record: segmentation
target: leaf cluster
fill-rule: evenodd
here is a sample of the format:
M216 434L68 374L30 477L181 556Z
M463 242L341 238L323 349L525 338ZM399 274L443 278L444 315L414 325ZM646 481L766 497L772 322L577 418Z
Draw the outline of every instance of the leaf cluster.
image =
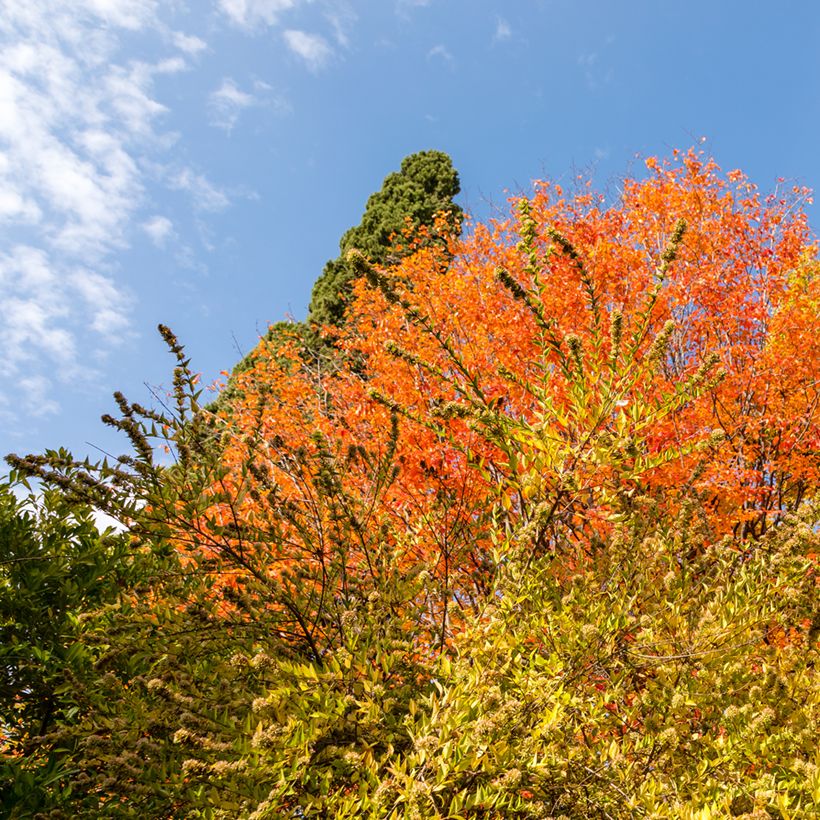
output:
M301 332L286 327L238 373L228 406L203 407L197 378L181 345L167 328L159 328L174 358L173 385L154 410L115 396L119 414L103 419L127 437L132 453L96 464L60 451L9 460L17 477L35 476L46 489L37 507L0 492L2 673L0 727L7 741L2 798L10 816L250 818L803 818L820 814L818 519L817 275L804 223L786 199L761 202L749 185L690 154L625 184L623 201L609 207L584 190L569 201L546 185L516 202L512 218L463 238L425 233L400 260L382 259L354 232L346 261L351 278L336 356L307 360ZM453 194L439 158L427 156L413 184L396 177L372 203L372 235L389 223L393 199ZM98 533L90 509L118 520L122 533Z

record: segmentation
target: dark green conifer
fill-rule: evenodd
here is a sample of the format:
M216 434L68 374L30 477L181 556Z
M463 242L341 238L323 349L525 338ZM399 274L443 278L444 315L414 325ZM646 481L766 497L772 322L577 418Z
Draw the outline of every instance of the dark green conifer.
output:
M329 325L339 327L343 326L352 284L357 276L355 267L346 257L354 248L373 264L382 265L394 259L399 260L408 247L404 233L408 226L415 229L423 227L432 228L438 214L445 214L457 229L460 225L463 211L452 199L460 192L459 177L448 154L435 149L409 155L402 161L400 170L387 175L379 191L370 196L360 223L346 232L340 242L340 256L326 263L322 273L314 285L306 322L279 322L271 327L265 337L266 341L275 345L282 340L299 340L308 359L313 360L328 353L328 346L320 334L320 328ZM219 398L209 409L215 410L230 403L236 392L231 378ZM233 369L232 378L251 367L253 352L244 357Z
M350 250L357 249L373 264L384 265L391 256L401 257L404 245L403 232L409 224L412 228L432 227L437 214L445 213L458 225L463 211L452 199L460 192L459 178L448 155L431 149L410 155L403 160L399 171L385 177L381 190L370 196L360 224L347 231L340 241L340 256L328 262L314 286L307 321L313 325L343 325L351 285L357 274L345 258Z

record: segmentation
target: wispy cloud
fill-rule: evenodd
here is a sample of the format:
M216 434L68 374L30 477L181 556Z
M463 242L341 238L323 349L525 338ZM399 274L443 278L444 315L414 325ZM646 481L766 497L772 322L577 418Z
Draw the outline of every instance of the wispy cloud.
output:
M437 44L428 51L427 56L428 59L439 59L450 65L455 64L455 59L445 45L441 44Z
M97 271L77 267L68 275L68 284L83 300L91 316L90 328L109 342L117 341L128 328L130 301L128 295L115 284L113 280Z
M431 4L432 0L397 0L396 7L397 12L401 15L405 15L410 10L414 8L426 7Z
M260 25L272 26L277 23L282 13L292 9L298 4L298 0L219 0L219 6L222 11L235 25L245 28L252 28Z
M271 85L257 79L253 82L252 91L246 91L240 88L232 78L226 77L218 88L210 94L208 102L209 121L211 125L222 129L230 134L244 110L254 107L268 109L277 114L283 115L291 112L291 107L286 98L275 93Z
M23 376L19 381L18 385L25 401L24 407L27 414L36 418L52 416L59 412L59 404L51 397L52 389L52 382L44 376L40 375Z
M110 277L98 271L76 266L62 266L44 250L27 245L18 245L0 257L0 287L4 297L0 302L0 343L4 352L0 366L0 379L14 382L14 399L0 391L0 415L12 422L16 415L46 416L57 412L60 407L54 397L55 382L86 382L97 374L83 362L80 353L88 333L108 349L127 338L131 300L127 292ZM83 332L77 326L79 319L84 326Z
M143 28L146 24L154 20L158 4L156 0L78 0L78 2L56 3L41 2L41 0L29 0L28 6L36 7L38 11L44 7L54 9L56 5L61 10L66 9L96 16L108 25L129 30L135 30ZM10 3L14 6L14 0Z
M220 86L210 95L208 105L211 124L228 132L232 130L238 120L240 115L243 110L254 105L257 99L251 94L241 90L231 78L225 78Z
M7 377L21 376L26 372L41 371L45 362L48 371L72 368L75 363L76 343L74 334L63 324L71 305L59 276L45 251L26 245L18 245L0 257L0 281L3 291L0 303L0 343L4 353L0 360L0 375Z
M188 168L184 168L172 175L169 180L169 187L175 190L187 191L190 195L193 206L198 210L215 212L223 210L229 206L230 200L227 194L209 181L203 174L199 174Z
M493 39L494 42L503 42L509 40L512 36L512 30L508 22L503 17L498 17L494 34Z
M172 41L175 47L181 51L191 56L196 56L207 48L207 43L199 37L186 34L182 32L173 32L172 37Z
M332 49L325 39L321 35L298 30L290 29L283 33L284 39L289 49L306 63L311 70L318 71L325 65L332 55Z
M49 392L54 382L88 378L85 350L108 349L127 334L132 296L117 280L112 254L128 246L135 219L146 198L141 161L169 144L160 127L166 109L154 96L155 77L183 70L187 63L178 53L155 63L119 59L122 34L153 31L165 43L168 36L157 18L158 2L149 0L0 0L0 223L5 251L0 256L0 344L4 352L0 366L0 404L7 419L13 406L27 414L32 406L49 413L58 407ZM185 55L201 49L195 38L177 34L172 40ZM13 382L13 401L2 391Z
M160 248L165 247L168 241L174 234L173 222L165 216L155 215L143 223L141 227L151 240L154 245Z
M357 19L357 15L347 3L337 3L325 13L325 17L332 27L335 41L342 48L346 49L350 47L350 32Z

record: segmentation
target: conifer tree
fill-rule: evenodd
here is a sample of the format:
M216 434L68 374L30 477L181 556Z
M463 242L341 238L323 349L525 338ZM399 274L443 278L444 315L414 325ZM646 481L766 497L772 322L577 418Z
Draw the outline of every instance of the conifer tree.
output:
M393 257L401 258L403 244L402 233L407 228L432 227L436 216L443 213L459 224L463 210L452 200L460 191L459 177L448 155L431 149L410 155L403 160L399 171L385 177L381 190L370 196L360 224L348 230L340 241L340 256L328 262L314 286L308 314L308 323L318 325L343 325L347 299L356 273L346 257L351 250L358 250L375 265L383 265Z
M314 285L307 320L303 322L277 322L269 328L264 340L279 348L284 342L296 340L312 360L328 350L319 333L320 326L343 326L347 302L356 273L346 256L351 250L357 250L375 265L382 265L393 259L397 260L410 251L403 233L406 229L433 228L437 215L445 215L457 229L464 212L452 199L460 192L459 177L448 154L435 150L426 150L409 155L401 162L400 170L387 175L379 191L370 196L360 223L347 231L340 240L340 256L327 262L322 273ZM252 365L252 353L247 355L234 367L228 384L220 397L210 409L215 410L230 403L235 394L234 379Z

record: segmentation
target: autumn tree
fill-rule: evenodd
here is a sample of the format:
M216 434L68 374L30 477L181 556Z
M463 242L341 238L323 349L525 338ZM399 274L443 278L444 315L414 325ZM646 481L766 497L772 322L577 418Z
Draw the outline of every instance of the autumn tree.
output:
M690 151L662 164L650 159L647 179L625 181L621 198L612 204L584 185L571 196L552 183L538 183L533 196L514 199L511 219L475 227L467 237L451 235L446 247L421 240L414 254L383 268L354 253L348 261L357 273L341 347L367 369L341 369L316 382L283 363L281 354L261 346L240 382L245 399L234 408L226 458L241 466L251 457L251 440L311 449L310 431L319 431L334 453L386 446L390 412L402 416L395 453L401 470L384 499L389 515L415 536L409 553L426 561L432 573L458 594L461 607L481 598L493 571L493 508L513 527L544 519L528 529L538 551L549 551L554 529L567 527L591 544L611 514L610 489L622 482L675 506L676 489L690 482L704 496L716 538L733 528L758 534L816 493L818 474L817 288L812 243L800 205L807 193L797 189L762 197L738 171L723 176L715 164ZM267 507L245 496L246 513L269 515ZM357 473L345 474L347 491L356 494Z
M341 345L365 364L365 371L336 372L317 388L263 350L245 376L245 401L233 419L225 459L249 487L237 519L254 523L279 520L279 505L308 503L280 456L300 448L337 454L390 446L398 471L382 499L392 559L405 573L423 561L434 582L424 600L428 621L444 625L431 647L441 652L435 690L422 688L388 717L379 707L385 692L382 672L342 646L329 666L306 661L269 676L270 693L257 704L259 750L239 773L207 758L207 741L194 758L198 777L248 795L248 812L259 818L295 811L310 816L436 817L629 816L707 817L753 815L810 816L816 809L817 677L816 512L818 429L817 284L814 246L799 205L807 193L797 188L762 198L745 178L691 152L665 163L649 160L647 179L626 181L621 198L612 204L585 187L570 196L548 182L514 202L511 218L450 239L447 249L424 243L396 265L374 266L361 254L349 255L356 282ZM315 518L311 535L293 528L286 562L340 514ZM347 469L333 472L349 497L365 497L361 474ZM254 472L263 471L277 498L251 497ZM367 557L355 548L345 553L349 567L363 568ZM292 717L292 734L275 731L283 715ZM279 783L258 802L251 796L265 783ZM295 763L308 757L316 768L300 772ZM307 706L291 693L308 691Z
M820 328L816 250L802 207L808 192L790 187L763 198L740 172L723 173L712 160L692 152L647 162L647 176L626 181L614 202L582 183L570 194L548 181L512 201L510 217L459 233L443 219L407 238L407 253L375 263L363 249L349 248L350 297L334 342L341 353L334 368L308 371L296 337L259 345L238 380L232 408L204 409L184 350L164 329L177 363L167 412L148 410L118 397L120 416L108 421L130 438L135 454L96 467L60 454L11 460L13 464L120 518L142 549L173 554L193 586L162 585L162 622L155 622L147 595L124 597L117 633L173 639L173 652L144 650L153 678L138 674L123 688L117 726L154 727L163 742L123 768L114 732L89 721L87 731L112 743L104 760L83 758L89 794L127 809L139 797L184 813L255 817L607 817L810 816L817 808L817 518ZM107 760L120 761L113 783L102 775ZM155 459L156 445L168 447L172 467ZM123 659L128 642L118 643L110 657Z

